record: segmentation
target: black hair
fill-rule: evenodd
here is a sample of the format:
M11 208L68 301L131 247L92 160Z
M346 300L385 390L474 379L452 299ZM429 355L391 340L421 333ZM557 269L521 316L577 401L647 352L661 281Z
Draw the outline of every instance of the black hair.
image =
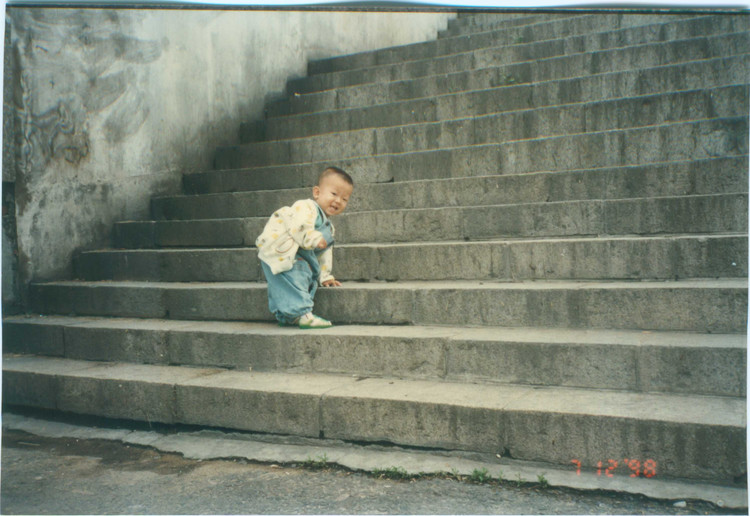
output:
M326 177L330 175L337 175L349 184L353 186L354 184L352 177L346 172L342 169L334 166L327 166L320 175L318 181L318 185Z

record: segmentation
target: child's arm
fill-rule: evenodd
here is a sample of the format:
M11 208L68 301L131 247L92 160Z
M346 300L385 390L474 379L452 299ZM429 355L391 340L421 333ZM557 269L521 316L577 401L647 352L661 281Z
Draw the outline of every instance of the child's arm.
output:
M319 281L320 284L325 287L334 287L343 285L339 281L334 278L332 274L332 259L333 249L329 247L317 257L321 266L321 271Z

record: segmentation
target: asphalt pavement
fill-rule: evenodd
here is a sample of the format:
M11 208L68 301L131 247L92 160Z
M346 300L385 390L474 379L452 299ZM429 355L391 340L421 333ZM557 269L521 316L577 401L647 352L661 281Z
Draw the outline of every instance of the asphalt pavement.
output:
M5 413L3 420L0 507L1 514L747 514L747 509L722 507L709 502L687 499L655 499L641 495L597 489L574 489L546 484L543 478L528 482L519 475L500 480L475 468L471 474L450 473L414 476L399 467L369 468L369 471L346 468L329 461L325 453L312 455L305 460L259 462L240 456L217 458L191 458L144 443L155 436L135 435L132 429L90 428ZM217 446L204 439L198 444L208 457L216 454ZM195 433L172 431L168 436L187 439Z

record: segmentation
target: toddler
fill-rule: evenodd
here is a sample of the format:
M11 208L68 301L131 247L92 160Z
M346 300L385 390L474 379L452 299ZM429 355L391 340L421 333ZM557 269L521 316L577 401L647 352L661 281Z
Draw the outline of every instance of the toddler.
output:
M333 323L312 313L314 296L319 284L325 287L342 286L332 275L332 248L334 241L334 228L328 218L343 212L353 191L353 181L349 174L337 167L328 167L321 173L317 185L312 188L313 199L298 200L291 206L285 206L273 213L256 242L259 257L268 285L269 308L281 326L298 326L304 329L331 327Z

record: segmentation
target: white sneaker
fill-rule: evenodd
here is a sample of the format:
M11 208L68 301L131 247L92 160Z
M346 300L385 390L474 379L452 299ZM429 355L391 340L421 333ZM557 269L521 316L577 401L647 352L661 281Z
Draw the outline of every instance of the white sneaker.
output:
M327 328L332 326L331 322L325 319L318 316L314 315L310 312L300 317L298 322L299 328L304 329L316 329Z

